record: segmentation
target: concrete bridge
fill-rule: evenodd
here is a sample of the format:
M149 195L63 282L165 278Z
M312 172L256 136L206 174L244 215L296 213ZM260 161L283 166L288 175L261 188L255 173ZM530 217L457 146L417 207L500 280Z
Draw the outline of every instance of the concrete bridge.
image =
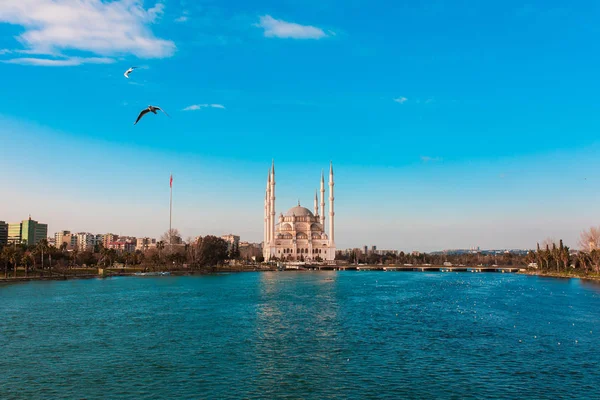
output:
M478 272L515 273L521 271L525 271L525 268L506 266L445 266L423 265L338 265L325 265L323 266L314 266L315 269L322 270L345 270L368 271L377 271L400 272L412 271L425 272Z
M423 272L427 271L448 272L489 272L510 273L514 273L525 270L524 268L504 266L433 266L386 266L381 269L387 271L419 271Z

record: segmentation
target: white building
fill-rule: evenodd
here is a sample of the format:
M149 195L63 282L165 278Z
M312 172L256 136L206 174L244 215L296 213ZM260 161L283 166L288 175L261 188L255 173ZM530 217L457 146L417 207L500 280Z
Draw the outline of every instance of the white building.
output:
M155 248L157 245L157 240L154 238L145 237L143 238L137 238L136 240L136 244L135 249L138 250L144 251L150 248Z
M102 243L103 235L99 234L94 234L85 232L81 232L76 234L77 239L76 240L77 245L77 249L81 251L93 251L95 246Z
M228 246L228 251L231 251L233 247L234 248L238 248L239 249L240 236L235 235L231 234L226 234L228 235L224 235L220 238L227 242Z
M77 234L71 234L71 232L67 230L63 230L65 231L60 231L55 233L55 247L60 249L64 242L66 245L66 250L72 250L77 247Z
M320 187L320 213L317 193L315 193L314 212L300 205L290 208L285 214L281 213L276 219L275 196L275 172L273 164L269 171L265 196L264 217L264 236L263 255L266 260L275 258L293 261L303 260L308 261L331 261L335 259L334 218L334 175L332 165L330 165L329 178L329 235L325 231L325 181L322 173Z
M120 253L131 253L135 252L137 243L136 239L127 238L121 237L116 241L108 243L107 248L115 250Z

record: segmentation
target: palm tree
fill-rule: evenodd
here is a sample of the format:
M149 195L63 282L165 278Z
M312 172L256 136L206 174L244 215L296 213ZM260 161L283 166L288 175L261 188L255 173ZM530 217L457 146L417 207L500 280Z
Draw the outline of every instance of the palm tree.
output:
M143 261L145 257L144 253L140 250L136 250L134 254L135 256L135 260L136 264L141 264Z
M103 263L104 261L104 266L107 267L107 263L109 258L110 249L107 248L103 246L100 249L101 258L100 259L99 264L101 260Z
M16 249L17 248L12 248L12 250L9 254L9 259L13 267L13 275L16 279L17 275L17 260L19 259L18 256L19 255Z
M545 263L545 267L547 271L549 268L549 263L551 256L551 254L548 243L546 246L546 250L542 252L542 258Z
M584 269L585 274L587 275L592 262L589 253L582 251L580 251L578 255L578 259L579 261L582 265Z
M13 261L15 257L16 250L11 246L5 246L2 251L2 257L4 261L5 266L4 271L5 278L8 278L8 265L9 263L13 263Z
M70 254L70 256L72 260L71 266L73 267L76 266L77 260L77 259L79 252L78 247L74 248Z
M564 246L563 243L562 238L559 243L558 257L562 263L565 270L568 270L569 263L570 259L569 248L568 246Z
M35 250L37 254L38 253L41 254L41 267L42 273L43 275L44 267L44 252L48 250L49 246L48 245L47 239L41 239L36 246Z
M21 264L24 266L25 270L25 277L28 277L29 267L35 259L34 258L30 252L26 252L22 255L21 260Z
M556 266L556 271L559 272L559 267L560 253L558 248L557 248L555 243L554 242L552 243L551 258L555 260Z
M162 261L162 251L164 250L165 246L165 242L161 240L162 241L157 242L157 244L156 246L158 250L159 261Z

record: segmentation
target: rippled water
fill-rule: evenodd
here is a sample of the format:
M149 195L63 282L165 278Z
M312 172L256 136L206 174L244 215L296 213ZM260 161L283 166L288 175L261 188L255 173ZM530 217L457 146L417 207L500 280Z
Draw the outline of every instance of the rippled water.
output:
M576 280L561 280L504 274L382 272L347 272L251 273L190 277L122 278L0 285L0 398L361 398L600 398L600 286Z

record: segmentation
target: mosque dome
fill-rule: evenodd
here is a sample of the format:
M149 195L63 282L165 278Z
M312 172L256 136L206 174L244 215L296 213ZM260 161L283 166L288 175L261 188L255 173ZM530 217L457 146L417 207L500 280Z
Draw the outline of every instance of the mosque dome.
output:
M285 216L291 217L292 216L314 216L312 212L308 209L299 205L294 207L293 207L286 212Z

